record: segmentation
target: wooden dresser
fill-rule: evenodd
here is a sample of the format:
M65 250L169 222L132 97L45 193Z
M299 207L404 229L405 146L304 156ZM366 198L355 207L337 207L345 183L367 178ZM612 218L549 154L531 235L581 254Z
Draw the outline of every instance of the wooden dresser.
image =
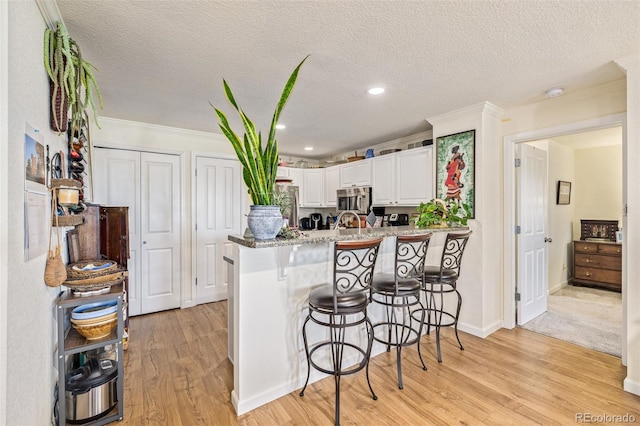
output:
M614 242L574 241L574 277L572 281L572 285L580 286L601 287L617 291L621 291L621 267L622 245Z

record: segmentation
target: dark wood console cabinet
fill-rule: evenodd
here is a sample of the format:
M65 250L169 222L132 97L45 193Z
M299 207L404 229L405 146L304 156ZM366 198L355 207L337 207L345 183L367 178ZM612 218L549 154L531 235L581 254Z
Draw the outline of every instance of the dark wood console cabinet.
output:
M86 260L105 259L114 261L128 270L128 261L130 257L128 216L128 207L109 207L89 204L83 213L84 223L77 227L78 231L80 250L80 259ZM123 282L125 313L124 323L125 331L125 350L127 346L129 334L128 295L129 288L128 277L125 277Z
M581 286L600 287L621 292L621 275L622 245L614 242L604 242L582 241L574 241L574 277L572 281L572 285Z

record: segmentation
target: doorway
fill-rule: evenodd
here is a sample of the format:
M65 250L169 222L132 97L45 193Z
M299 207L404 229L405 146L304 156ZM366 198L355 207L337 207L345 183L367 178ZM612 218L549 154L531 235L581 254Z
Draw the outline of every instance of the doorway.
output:
M531 315L531 309L522 302L517 307L516 322L526 329L620 357L622 321L621 294L614 291L570 285L574 274L573 269L574 241L580 239L580 219L596 219L621 221L622 189L622 174L620 166L622 159L622 128L618 126L536 141L518 144L517 149L533 145L549 155L548 173L542 180L549 179L544 198L549 206L543 211L547 218L546 226L537 227L546 231L538 239L539 245L546 246L548 254L547 266L541 272L547 279L548 287L542 285L544 280L539 280L540 288L544 287L545 292L535 293L543 296L545 308ZM516 197L519 215L523 198L528 200L526 211L534 212L535 185L527 185L524 193L520 183L515 190L520 191ZM523 231L518 237L518 266L530 263L536 256L526 256L527 262L523 262L521 243L534 227L520 219L519 223L523 223ZM519 270L518 287L524 301L529 279L535 278L536 274L526 274ZM563 200L558 200L558 184L559 180L572 188ZM521 151L520 156L522 165L516 174L517 178L523 174L528 156ZM588 269L594 259L583 255L579 263ZM612 273L607 279L615 280ZM535 298L529 297L529 305Z
M505 226L504 239L505 266L504 271L504 315L503 324L505 328L513 328L516 324L516 301L515 301L517 274L516 262L517 262L515 229L517 224L516 207L516 185L515 172L516 144L520 143L552 138L578 133L618 126L625 126L625 114L617 114L609 116L543 129L506 136L504 140L504 194L505 198L504 209ZM622 335L623 345L623 363L625 362L626 350L626 330L623 325ZM626 305L625 294L625 282L622 282L623 290L622 294L623 300L623 313ZM623 171L623 177L627 173Z

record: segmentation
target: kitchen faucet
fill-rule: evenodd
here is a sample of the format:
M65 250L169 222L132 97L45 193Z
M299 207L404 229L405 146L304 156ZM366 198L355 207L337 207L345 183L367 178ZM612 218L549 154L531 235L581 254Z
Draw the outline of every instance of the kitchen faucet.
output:
M358 234L360 234L361 229L361 225L360 218L357 212L350 210L345 210L347 211L342 211L337 217L334 227L334 230L338 230L342 217L346 214L350 214L354 216L356 219L358 226Z

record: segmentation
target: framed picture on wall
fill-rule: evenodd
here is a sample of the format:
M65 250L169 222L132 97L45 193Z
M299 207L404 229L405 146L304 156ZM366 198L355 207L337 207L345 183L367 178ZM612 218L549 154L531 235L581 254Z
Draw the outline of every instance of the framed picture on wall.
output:
M472 219L475 217L475 129L463 132L436 138L436 197L446 201L452 200L460 206L464 203L468 206L468 217Z
M571 182L565 181L558 181L557 188L557 200L556 204L561 205L566 205L570 204L571 186Z

